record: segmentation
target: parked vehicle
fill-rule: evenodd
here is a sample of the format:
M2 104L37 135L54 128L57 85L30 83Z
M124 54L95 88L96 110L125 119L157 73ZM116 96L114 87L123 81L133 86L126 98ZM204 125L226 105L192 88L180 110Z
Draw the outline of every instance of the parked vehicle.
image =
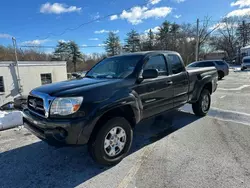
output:
M27 100L28 96L26 95L20 95L22 96L15 97L14 100L14 107L16 110L20 110L21 111L25 108L27 108Z
M185 69L182 59L178 53L167 51L154 51L152 52L143 52L111 57L103 60L97 64L82 78L46 85L32 90L28 98L28 109L24 109L24 121L27 127L38 137L52 145L60 144L75 145L79 145L88 144L89 150L92 156L98 163L106 165L114 165L123 159L128 153L132 143L133 137L133 129L137 123L147 118L154 116L163 112L178 108L187 103L191 103L195 114L199 116L205 116L209 110L211 102L211 94L217 89L217 72L215 68L203 68L188 70Z
M241 69L242 71L248 68L250 68L250 56L247 56L242 59Z
M4 103L1 107L0 105L0 111L9 111L14 110L14 102L9 102L5 104Z
M4 111L10 111L17 110L21 111L25 108L27 108L27 100L28 96L27 96L21 95L23 96L18 96L14 98L14 101L9 102L1 106L0 107L0 112L1 110Z
M221 60L204 60L206 61L202 61L194 62L188 65L187 68L196 67L216 67L216 68L218 72L218 77L220 81L221 79L229 74L229 66L225 61Z

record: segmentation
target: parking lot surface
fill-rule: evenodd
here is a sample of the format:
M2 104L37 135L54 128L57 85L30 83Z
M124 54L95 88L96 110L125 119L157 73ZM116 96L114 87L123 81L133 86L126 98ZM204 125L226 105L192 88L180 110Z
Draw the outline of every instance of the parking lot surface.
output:
M212 97L212 105L208 116L201 118L194 116L189 105L185 106L177 111L170 112L160 116L152 118L139 124L134 131L134 141L130 154L120 163L113 167L103 167L98 165L90 158L86 146L70 148L54 148L39 140L23 127L0 132L0 187L67 187L106 188L165 187L191 187L234 187L241 188L250 187L250 109L250 71L242 72L238 69L230 69L230 75L219 82L218 89Z

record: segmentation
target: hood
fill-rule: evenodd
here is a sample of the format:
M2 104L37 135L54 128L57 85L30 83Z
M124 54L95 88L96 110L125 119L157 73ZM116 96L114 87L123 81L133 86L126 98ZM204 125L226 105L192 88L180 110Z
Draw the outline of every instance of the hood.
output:
M72 96L75 93L80 93L85 90L95 87L98 87L115 83L120 81L117 79L97 79L87 78L83 78L81 79L71 80L55 83L42 86L34 89L34 91L45 93L51 96L57 96L63 94L67 95L67 94ZM75 91L74 92L74 93L71 92Z

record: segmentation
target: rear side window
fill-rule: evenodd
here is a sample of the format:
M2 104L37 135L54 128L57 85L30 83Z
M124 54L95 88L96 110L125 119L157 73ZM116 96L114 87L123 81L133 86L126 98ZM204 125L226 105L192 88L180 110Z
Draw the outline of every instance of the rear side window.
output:
M205 61L207 62L202 62L204 63L204 67L211 67L215 66L214 63L215 62L209 61Z
M198 65L198 63L192 63L187 66L188 67L197 67Z
M168 72L165 61L164 57L162 55L158 55L156 56L150 57L148 61L145 65L143 69L145 70L148 69L157 69L159 71L159 75L167 75L168 73Z
M219 65L224 65L226 64L222 61L216 61L216 64Z
M5 92L4 83L3 76L0 76L0 92Z
M204 62L201 62L197 63L196 67L205 67L205 66Z
M170 64L170 65L172 68L172 72L173 74L177 74L183 72L185 70L181 60L179 57L179 56L173 54L166 56L169 58L167 59Z
M213 62L211 61L205 61L201 62L198 62L196 66L197 67L210 67L215 66Z

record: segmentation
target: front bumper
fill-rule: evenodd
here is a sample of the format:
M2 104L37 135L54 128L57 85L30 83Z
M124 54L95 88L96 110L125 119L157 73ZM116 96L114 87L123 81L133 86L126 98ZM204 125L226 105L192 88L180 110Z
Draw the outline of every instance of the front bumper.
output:
M27 108L23 112L23 119L25 127L28 129L35 135L39 138L47 142L52 145L80 145L85 144L87 143L89 138L86 133L86 131L83 135L84 127L86 127L86 120L82 119L78 119L56 120L52 120L44 118L42 118L32 114Z

